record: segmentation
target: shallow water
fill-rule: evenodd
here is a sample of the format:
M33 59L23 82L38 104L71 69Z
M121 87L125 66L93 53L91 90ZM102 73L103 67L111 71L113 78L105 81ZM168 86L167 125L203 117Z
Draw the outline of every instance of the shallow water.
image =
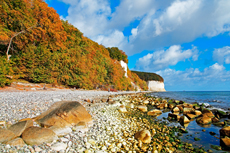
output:
M227 111L230 106L230 92L227 91L223 92L209 92L211 91L206 92L202 91L203 92L194 91L196 92L186 91L184 92L160 92L152 93L149 95L159 97L185 101L187 103L192 103L196 102L201 103L207 103L215 108L219 108L223 109ZM184 133L180 138L181 140L185 142L192 143L195 148L204 147L206 151L207 150L210 149L214 152L227 152L225 151L218 151L211 148L211 145L220 145L220 141L219 136L220 138L219 130L223 127L219 127L212 124L206 127L202 127L202 126L197 124L195 120L193 120L186 126L184 126L188 132L189 133ZM179 122L175 121L168 121L166 118L168 117L168 113L171 113L169 112L165 112L160 115L155 119L161 120L165 120L169 122L169 126L182 126ZM199 141L195 141L194 139L195 137L200 139ZM208 132L214 132L215 134L216 135L212 135ZM206 131L204 132L201 130L205 129ZM220 120L224 120L227 118Z
M212 125L212 124L207 127L203 127L197 124L195 120L192 120L187 126L183 126L188 132L189 133L184 133L183 135L179 137L183 142L192 143L194 147L199 148L199 147L203 147L206 150L210 149L214 152L227 152L225 151L218 151L214 149L211 148L211 145L220 145L220 141L219 136L220 138L219 131L222 127L220 127ZM166 118L168 117L168 113L172 113L170 112L165 112L155 118L158 120L160 120L169 122L168 126L182 126L179 122L175 121L168 121ZM208 132L214 132L217 133L213 136ZM194 138L200 138L200 140L199 141L195 141ZM204 132L201 130L205 129L206 131ZM181 116L183 115L181 114L180 114ZM230 151L226 151L229 152L230 152Z

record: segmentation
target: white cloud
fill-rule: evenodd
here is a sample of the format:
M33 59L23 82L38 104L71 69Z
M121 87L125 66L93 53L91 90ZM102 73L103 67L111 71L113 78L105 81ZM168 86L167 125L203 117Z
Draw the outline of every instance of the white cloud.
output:
M124 50L129 56L143 51L144 50L152 50L176 44L180 44L192 41L197 38L203 36L213 37L219 34L230 30L230 0L167 0L163 1L143 0L121 0L119 6L116 7L114 12L111 11L109 0L60 0L70 5L66 19L84 33L84 35L96 41L102 42L106 46L117 44L119 48ZM116 30L116 33L120 33L135 20L140 20L138 27L132 27L131 32L132 36L127 36L126 40L130 40L120 43L121 39L114 39L111 42L109 36L113 35ZM230 58L226 58L226 62L230 62Z
M134 69L139 69L147 71L152 70L158 70L163 69L169 66L170 65L175 65L180 61L184 61L187 59L192 58L193 60L197 60L198 56L198 52L195 46L192 49L184 50L181 49L181 46L177 45L173 45L168 49L164 51L165 50L156 51L151 54L147 54L146 56L139 58L139 59L136 64L136 68Z
M109 34L107 35L100 35L95 37L97 38L93 38L100 44L102 44L108 47L121 46L125 43L127 43L127 41L125 37L122 32L121 32L117 30L116 30L112 32L107 33Z
M217 1L213 0L175 0L171 5L151 15L146 15L143 19L138 26L138 34L126 47L127 52L132 55L143 50L150 50L162 47L163 46L169 46L175 44L180 44L185 42L189 42L199 37L204 36L212 37L224 32L230 31L230 13L229 9L230 5L230 1L222 0Z
M65 19L69 21L71 23L76 27L88 37L94 37L98 35L104 35L109 29L107 28L108 24L108 18L111 14L111 9L108 1L106 0L61 0L64 2L68 4L70 4L70 6L68 10L68 15Z
M220 64L216 63L206 68L202 71L196 68L196 69L191 68L184 71L177 71L169 68L155 72L160 75L164 78L164 80L166 89L167 91L167 86L169 89L177 87L176 88L178 89L185 90L191 89L189 90L214 90L216 89L211 87L217 85L222 84L226 84L227 82L225 81L230 81L230 71L226 71L223 65L218 65Z
M213 52L213 59L217 61L222 64L224 63L229 64L230 64L230 46L224 46L226 47L215 49Z

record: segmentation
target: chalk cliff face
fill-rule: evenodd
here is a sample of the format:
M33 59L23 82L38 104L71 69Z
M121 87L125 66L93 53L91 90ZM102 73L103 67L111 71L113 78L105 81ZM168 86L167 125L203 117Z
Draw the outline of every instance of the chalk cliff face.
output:
M147 81L148 89L150 91L166 91L164 87L164 82L158 81Z
M125 63L125 62L121 60L120 63L125 72L124 76L125 74L125 77L128 77L127 72L127 63Z

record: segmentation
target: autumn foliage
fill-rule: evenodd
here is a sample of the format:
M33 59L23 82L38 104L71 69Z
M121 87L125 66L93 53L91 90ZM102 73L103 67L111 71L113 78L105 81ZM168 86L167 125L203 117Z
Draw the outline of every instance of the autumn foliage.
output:
M88 89L93 89L100 85L111 86L118 90L134 90L130 82L136 80L136 82L142 81L135 75L128 74L131 78L124 77L124 71L118 60L123 60L127 63L128 62L127 57L124 52L115 47L107 48L83 36L81 32L67 21L62 21L54 9L49 7L43 0L2 0L0 7L0 86L2 87L11 83L11 79L6 77L8 75L12 76L16 79L24 79L30 82L39 83L49 83L55 85L65 85L70 87L74 87ZM21 31L25 31L12 39L12 44L8 54L12 55L9 61L6 60L6 51L10 40L13 36ZM145 90L145 85L141 85Z

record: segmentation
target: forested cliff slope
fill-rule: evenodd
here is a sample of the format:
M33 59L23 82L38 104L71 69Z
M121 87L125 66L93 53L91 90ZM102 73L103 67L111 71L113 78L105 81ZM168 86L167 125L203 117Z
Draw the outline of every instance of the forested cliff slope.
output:
M55 85L63 85L73 87L88 89L93 89L101 84L106 86L113 85L115 89L122 90L134 90L130 82L134 82L140 86L144 90L148 89L147 88L146 82L142 80L135 74L128 70L128 78L124 76L124 71L119 62L121 60L128 62L127 57L124 52L115 47L111 48L106 48L84 36L77 28L65 21L61 20L59 16L54 9L49 7L46 3L41 0L2 0L0 7L0 86L2 87L9 84L15 80L22 79L36 83L47 83Z

